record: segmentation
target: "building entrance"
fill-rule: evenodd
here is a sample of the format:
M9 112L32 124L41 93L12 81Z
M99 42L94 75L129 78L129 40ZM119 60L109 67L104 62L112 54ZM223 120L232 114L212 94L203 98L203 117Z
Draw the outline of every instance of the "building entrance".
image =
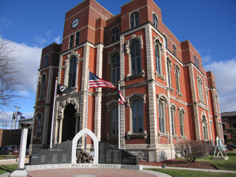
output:
M76 127L76 119L75 115L76 111L74 107L74 105L70 104L65 108L64 115L63 125L62 132L62 142L69 140L72 140L75 135Z

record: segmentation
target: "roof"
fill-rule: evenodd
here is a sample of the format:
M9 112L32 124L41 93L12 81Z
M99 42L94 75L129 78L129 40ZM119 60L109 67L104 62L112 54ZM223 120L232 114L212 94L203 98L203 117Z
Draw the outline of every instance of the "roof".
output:
M231 117L236 116L236 111L232 111L234 112L225 112L221 113L221 117Z

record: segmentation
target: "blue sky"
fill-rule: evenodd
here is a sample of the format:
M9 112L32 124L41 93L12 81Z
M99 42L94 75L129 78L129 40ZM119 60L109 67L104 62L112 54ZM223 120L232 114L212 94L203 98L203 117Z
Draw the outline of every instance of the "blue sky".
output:
M162 19L164 23L180 41L189 40L198 51L202 58L203 65L206 71L211 70L215 75L217 88L219 93L219 97L221 112L232 111L236 111L236 33L236 0L177 0L154 0L162 11ZM18 53L18 62L24 64L26 77L25 82L30 86L20 92L20 94L26 97L15 103L0 116L0 128L2 128L2 123L6 123L10 124L12 113L15 110L14 105L21 107L19 110L29 119L33 116L35 98L35 94L40 57L41 53L41 49L54 42L61 43L63 33L65 13L83 0L72 0L68 1L64 0L51 1L41 0L39 1L25 0L20 1L16 0L0 1L1 8L0 15L0 36L2 39L9 40L16 46ZM121 0L117 1L105 0L96 0L114 15L119 14L121 6L129 2L129 0Z

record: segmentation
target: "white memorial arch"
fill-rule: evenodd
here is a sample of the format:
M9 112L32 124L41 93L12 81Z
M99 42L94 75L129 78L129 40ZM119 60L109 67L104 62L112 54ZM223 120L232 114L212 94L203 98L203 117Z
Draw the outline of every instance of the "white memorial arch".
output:
M72 164L76 164L76 153L77 143L80 138L85 134L89 135L92 139L94 144L94 157L93 164L98 164L98 155L99 149L98 140L94 133L88 129L86 128L84 128L84 129L77 133L73 139L72 141L72 145L71 162Z

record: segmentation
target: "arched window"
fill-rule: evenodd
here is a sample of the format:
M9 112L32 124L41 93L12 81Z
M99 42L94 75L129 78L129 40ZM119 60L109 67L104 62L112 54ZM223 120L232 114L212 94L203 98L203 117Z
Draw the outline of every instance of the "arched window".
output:
M114 28L113 29L111 35L111 42L115 42L115 41L119 40L119 29L120 28L116 27Z
M180 136L182 136L183 138L184 134L184 111L181 109L179 113L179 120L180 132Z
M158 21L157 17L153 12L153 25L156 26L154 27L158 29Z
M132 75L134 75L140 73L141 73L142 69L141 60L141 53L140 44L139 40L134 40L131 45L131 65Z
M135 100L132 104L132 121L133 129L133 133L143 133L144 126L143 123L143 102L140 100Z
M69 74L69 78L68 87L74 87L75 86L76 72L76 64L77 58L74 56L75 57L71 58L70 63Z
M139 13L137 12L133 12L130 17L130 27L133 28L139 25Z
M177 56L176 50L176 46L177 45L173 44L173 55L176 56Z
M42 75L41 86L40 98L41 100L45 98L46 86L46 76L44 75Z
M171 61L168 57L167 59L167 68L168 82L168 86L171 87L172 87L171 74L171 68L172 64L171 66Z
M171 123L172 135L175 135L175 108L173 105L171 108Z
M156 68L156 72L161 75L162 74L161 71L161 60L160 51L160 47L158 43L155 45L155 56Z
M36 128L37 132L36 130L36 136L37 138L41 137L42 129L42 115L41 114L37 114L37 130Z
M112 79L112 83L117 83L120 79L120 57L119 53L115 53L112 58L112 66L111 70L112 74L111 72Z

